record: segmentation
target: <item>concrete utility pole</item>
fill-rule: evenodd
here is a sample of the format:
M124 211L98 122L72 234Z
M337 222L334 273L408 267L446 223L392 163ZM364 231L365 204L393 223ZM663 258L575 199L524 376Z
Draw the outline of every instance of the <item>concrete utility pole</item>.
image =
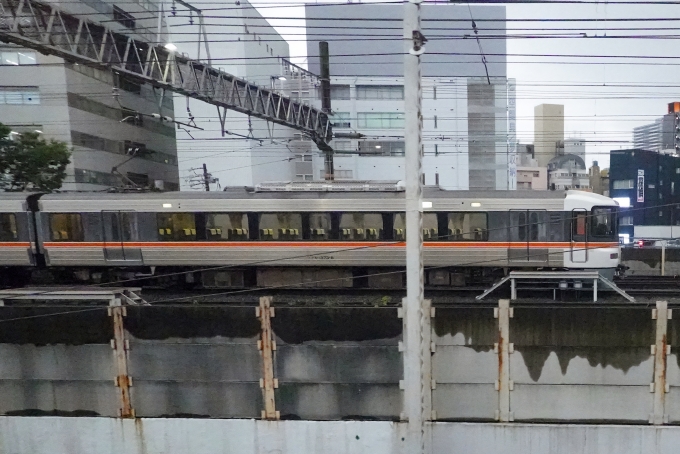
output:
M410 0L405 3L404 22L405 59L404 64L405 108L406 238L406 262L407 295L404 301L404 403L405 415L408 420L407 432L409 453L426 453L430 449L425 422L431 418L431 383L429 367L429 343L425 347L425 328L429 326L430 311L426 306L424 298L422 247L423 240L422 221L422 188L421 171L422 149L422 102L420 56L424 51L425 39L420 30L421 24L420 0Z
M205 189L208 193L210 190L210 184L209 186L210 180L210 175L207 170L207 166L204 162L202 166L203 170L203 177L205 188Z

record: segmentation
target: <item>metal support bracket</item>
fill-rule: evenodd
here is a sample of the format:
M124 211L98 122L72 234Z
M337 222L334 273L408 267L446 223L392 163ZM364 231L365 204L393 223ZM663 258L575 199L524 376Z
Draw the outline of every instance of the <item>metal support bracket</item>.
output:
M262 419L273 420L278 420L280 417L280 412L275 410L275 389L278 388L278 380L274 377L273 354L276 348L271 327L271 319L274 315L274 308L271 307L272 297L261 297L259 306L256 310L256 316L260 319L261 325L261 338L258 342L258 349L260 350L262 361L262 377L260 383L262 389L264 405L264 409L261 413Z

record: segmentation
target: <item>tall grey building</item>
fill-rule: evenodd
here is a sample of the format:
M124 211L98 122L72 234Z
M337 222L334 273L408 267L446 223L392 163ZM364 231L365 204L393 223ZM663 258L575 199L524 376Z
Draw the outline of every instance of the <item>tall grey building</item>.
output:
M514 121L509 129L509 112L514 110L514 89L506 77L505 6L464 6L449 4L427 4L422 7L423 33L429 41L422 59L424 174L425 184L434 184L450 189L516 189L515 149L509 139L514 133ZM339 139L334 142L336 179L402 179L404 175L404 113L402 4L355 4L347 5L306 5L309 70L319 74L318 42L328 40L330 49L331 93L335 132L357 131L366 139ZM486 68L477 41L468 38L475 35L475 27L477 32L501 37L480 40ZM323 176L323 159L318 155L314 161L314 180Z
M61 59L2 43L0 47L0 122L10 126L14 135L29 131L36 131L46 138L67 142L73 151L63 188L69 190L98 190L123 184L178 189L178 182L175 124L154 119L151 114L173 117L172 96L107 71L68 63ZM73 14L87 14L95 21L99 21L120 32L148 42L157 42L160 5L156 0L137 0L118 3L101 0L90 0L86 2L65 2L59 6Z

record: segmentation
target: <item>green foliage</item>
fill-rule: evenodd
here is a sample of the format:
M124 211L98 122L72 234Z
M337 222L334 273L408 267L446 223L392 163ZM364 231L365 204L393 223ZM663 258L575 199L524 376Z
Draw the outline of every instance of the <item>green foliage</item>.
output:
M38 133L32 132L23 133L15 140L11 140L10 135L11 129L0 122L0 189L7 191L20 191L29 190L50 192L61 187L63 181L66 175L66 167L70 161L70 153L66 143L53 140L48 142L40 138Z

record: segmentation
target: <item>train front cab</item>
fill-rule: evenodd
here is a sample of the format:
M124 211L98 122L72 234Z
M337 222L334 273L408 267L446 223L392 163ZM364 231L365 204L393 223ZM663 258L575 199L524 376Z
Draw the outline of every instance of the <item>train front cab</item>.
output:
M617 203L610 199L596 194L584 193L588 195L577 197L583 199L578 207L570 207L571 228L569 246L565 251L564 256L565 267L571 269L598 270L603 277L612 279L620 260L620 248L618 240Z

